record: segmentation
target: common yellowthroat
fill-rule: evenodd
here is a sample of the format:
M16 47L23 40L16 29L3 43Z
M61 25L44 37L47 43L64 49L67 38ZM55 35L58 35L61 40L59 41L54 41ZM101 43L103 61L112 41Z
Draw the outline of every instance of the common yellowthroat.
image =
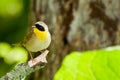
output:
M22 43L23 46L30 52L37 52L45 49L49 47L47 46L49 46L51 41L51 37L50 33L48 29L48 27L44 22L40 21L36 22L32 27L31 30L28 34L24 39ZM33 60L31 53L30 54L30 55Z

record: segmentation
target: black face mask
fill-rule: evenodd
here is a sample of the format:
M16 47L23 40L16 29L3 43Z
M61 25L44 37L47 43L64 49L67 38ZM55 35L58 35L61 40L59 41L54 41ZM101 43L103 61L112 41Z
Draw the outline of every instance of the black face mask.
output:
M44 27L42 25L36 24L35 23L35 27L41 31L45 31Z

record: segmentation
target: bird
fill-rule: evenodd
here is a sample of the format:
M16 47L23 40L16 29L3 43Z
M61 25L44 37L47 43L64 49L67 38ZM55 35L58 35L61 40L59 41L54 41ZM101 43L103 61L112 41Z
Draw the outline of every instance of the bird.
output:
M21 43L27 50L30 54L31 58L33 59L31 52L36 52L44 50L49 47L49 46L51 42L51 35L49 31L48 27L44 22L40 21L39 21L34 24L29 32Z

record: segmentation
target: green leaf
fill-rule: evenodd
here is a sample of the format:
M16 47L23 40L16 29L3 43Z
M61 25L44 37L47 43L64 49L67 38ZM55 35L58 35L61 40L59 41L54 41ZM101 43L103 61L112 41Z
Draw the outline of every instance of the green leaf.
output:
M54 80L120 80L120 46L116 46L118 47L111 47L104 49L100 50L96 50L92 51L82 52L82 54L79 52L73 52L69 55L64 58L66 59L64 59L60 68L56 73L54 77Z

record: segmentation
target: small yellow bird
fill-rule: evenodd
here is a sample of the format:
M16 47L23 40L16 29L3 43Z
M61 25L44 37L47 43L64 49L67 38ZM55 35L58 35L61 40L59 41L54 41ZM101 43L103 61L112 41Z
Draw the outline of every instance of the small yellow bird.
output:
M48 29L48 27L44 22L40 21L38 21L38 23L37 21L33 27L32 25L32 29L24 39L22 42L22 45L30 52L37 52L45 49L49 47L47 46L49 46L51 41L51 37L50 33ZM30 54L30 55L33 60L31 53Z

